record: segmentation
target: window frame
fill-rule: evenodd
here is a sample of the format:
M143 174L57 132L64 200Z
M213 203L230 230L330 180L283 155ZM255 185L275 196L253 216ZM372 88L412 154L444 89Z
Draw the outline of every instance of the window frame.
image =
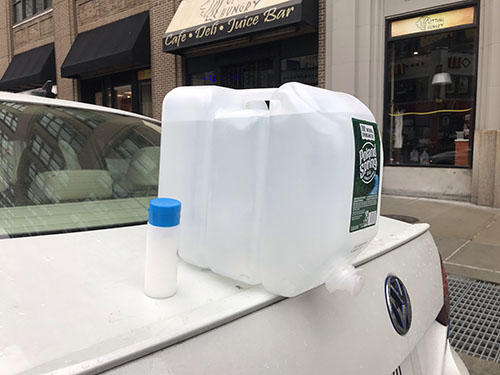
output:
M441 168L454 169L472 169L473 165L474 145L474 134L476 127L476 114L478 90L478 85L479 42L480 26L479 28L480 15L480 0L470 0L448 5L439 6L434 8L416 11L407 14L390 17L385 18L384 66L384 83L383 87L384 91L383 97L384 101L382 125L382 144L384 148L384 154L383 167ZM388 126L390 99L390 75L388 72L388 65L391 61L391 57L389 53L389 43L400 40L418 38L429 35L433 35L467 29L476 29L475 38L476 56L475 60L476 70L474 80L475 89L471 113L473 117L473 127L470 134L470 163L468 166L442 165L425 165L404 163L396 164L388 164L386 157L386 150L385 146L387 141L386 126ZM393 37L391 35L391 23L395 21L407 19L430 14L460 9L469 7L474 7L474 20L472 24L453 27L432 31L428 31Z
M13 20L12 24L14 26L22 22L32 18L48 10L52 9L52 5L53 1L51 0L42 0L42 8L37 10L37 0L10 0L12 19ZM16 7L20 2L21 6L21 10L20 19L17 18ZM31 6L32 14L27 15L27 4Z

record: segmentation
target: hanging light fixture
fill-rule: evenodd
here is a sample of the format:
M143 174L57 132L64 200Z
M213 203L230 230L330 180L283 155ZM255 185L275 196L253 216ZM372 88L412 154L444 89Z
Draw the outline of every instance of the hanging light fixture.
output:
M449 73L445 72L441 72L441 73L435 73L432 79L432 85L444 85L451 84L452 82L451 76Z

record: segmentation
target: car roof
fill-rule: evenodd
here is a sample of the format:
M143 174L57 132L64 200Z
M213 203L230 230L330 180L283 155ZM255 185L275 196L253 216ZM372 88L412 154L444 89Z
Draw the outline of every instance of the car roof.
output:
M12 101L24 103L58 106L63 107L81 109L86 109L122 115L141 119L149 121L159 125L160 121L152 118L131 112L97 105L84 103L73 101L58 99L47 98L33 95L13 93L0 91L0 101Z

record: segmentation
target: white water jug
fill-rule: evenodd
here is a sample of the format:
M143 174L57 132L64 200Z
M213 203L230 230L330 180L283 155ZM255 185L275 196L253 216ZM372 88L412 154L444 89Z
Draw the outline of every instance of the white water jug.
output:
M211 86L176 88L165 97L163 109L159 196L179 199L183 204L180 256L189 263L209 268L218 273L251 284L262 283L267 290L285 296L294 296L328 281L339 286L345 274L353 258L376 234L379 214L382 152L378 131L372 114L360 101L350 95L317 88L297 83L288 83L277 89L237 90Z

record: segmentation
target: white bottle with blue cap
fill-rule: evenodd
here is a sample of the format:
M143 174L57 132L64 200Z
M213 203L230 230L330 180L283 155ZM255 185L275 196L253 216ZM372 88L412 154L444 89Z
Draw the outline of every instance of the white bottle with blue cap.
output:
M150 201L148 212L149 212L149 218L147 226L147 244L145 270L145 292L149 297L156 298L166 298L175 294L177 287L177 265L178 263L177 252L179 245L179 229L181 204L178 200L167 198L157 198Z

